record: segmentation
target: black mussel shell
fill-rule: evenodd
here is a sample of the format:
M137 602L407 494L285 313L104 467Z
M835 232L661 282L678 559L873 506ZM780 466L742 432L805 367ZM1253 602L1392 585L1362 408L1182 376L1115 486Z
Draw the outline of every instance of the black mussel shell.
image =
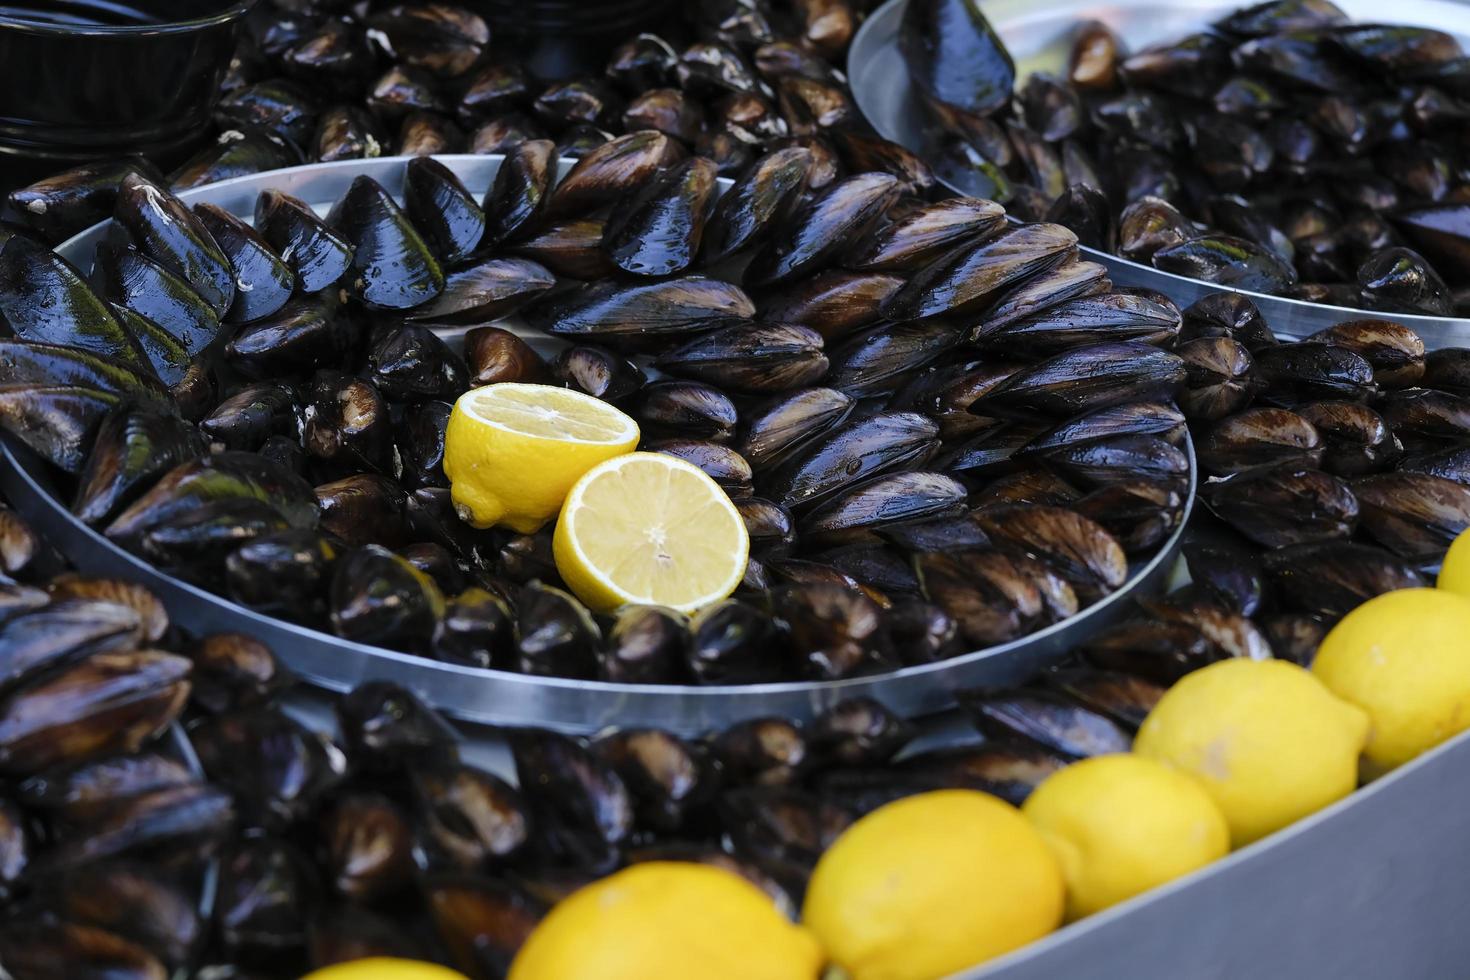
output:
M1225 235L1192 237L1179 244L1161 248L1152 255L1152 264L1161 270L1243 290L1271 293L1280 293L1297 281L1295 269L1252 241Z
M737 448L757 471L770 468L808 441L842 423L852 411L856 402L848 395L831 388L809 388L783 395L757 406L744 419Z
M395 479L376 473L355 473L348 476L317 486L314 492L320 512L320 526L322 530L347 546L374 545L396 548L409 543L415 533L408 512L407 494Z
M315 150L314 157L318 162L330 162L347 159L370 159L383 154L385 140L374 117L363 108L349 105L331 107L320 115L314 143Z
M782 657L776 641L775 629L768 615L747 603L731 599L707 607L696 615L691 624L693 642L689 652L689 669L699 684L742 684L776 680L782 677Z
M605 227L603 246L617 266L629 273L645 276L665 276L682 272L693 263L699 250L706 221L716 198L716 165L703 157L693 157L669 168L647 184L639 194L614 207Z
M485 213L452 171L441 163L427 156L417 156L407 164L404 177L405 210L414 227L419 230L438 259L448 266L466 257L479 246L487 223Z
M408 690L387 681L372 681L360 685L337 702L335 710L347 755L353 765L368 771L414 771L415 767L456 763L459 737L454 728L437 712Z
M654 365L671 374L703 381L731 391L754 394L787 391L814 383L827 373L828 361L824 353L821 335L800 325L751 323L727 327L695 338L658 356Z
M444 602L442 594L430 578L403 559L376 545L367 545L344 554L335 566L331 584L331 618L334 631L346 639L399 649L418 650L427 649L438 621L443 616Z
M620 683L676 683L684 677L692 643L688 618L672 610L653 606L629 605L619 610L608 633L607 641L599 656L600 676L607 680Z
M677 142L664 134L649 130L622 136L608 142L585 155L556 187L547 206L549 215L561 217L584 215L597 208L616 201L625 195L636 191L653 178L660 169L677 161L683 154Z
M237 322L253 321L276 312L289 300L296 285L296 276L264 239L249 225L226 210L207 203L202 203L194 207L194 214L206 230L210 233L229 262L235 282L235 298L228 312L228 319Z
M865 479L892 470L919 465L937 450L938 428L931 420L915 413L880 413L841 426L798 452L777 468L762 483L763 492L774 501L799 512L810 508Z
M966 118L990 116L1009 101L1017 72L1007 49L977 6L964 0L924 0L906 7L898 43L911 77L929 106L938 112L949 130L963 132Z
M1238 474L1226 481L1207 484L1200 489L1202 498L1215 514L1249 539L1268 548L1350 537L1358 522L1359 502L1349 485L1329 474L1313 469L1299 469L1288 466Z
M1363 529L1387 549L1404 558L1429 564L1440 561L1449 545L1470 523L1470 487L1447 479L1423 473L1404 472L1369 475L1354 480L1350 487L1360 506Z
M680 381L662 381L648 386L640 393L634 414L644 435L655 439L679 437L725 442L733 437L737 420L737 411L734 402L720 390L698 382Z
M344 310L333 290L324 290L318 293L295 296L273 313L245 326L225 345L224 354L231 367L247 377L270 378L308 374L316 368L340 363L354 348L362 326L356 317Z
M476 154L506 154L523 142L542 140L546 135L535 123L518 111L491 118L469 135L469 152Z
M47 244L54 245L111 216L121 181L131 173L138 173L159 184L165 183L163 177L151 163L140 157L125 156L116 159L80 164L10 192L7 199L19 220L39 235Z
M950 258L934 262L918 272L884 307L885 315L899 320L974 313L988 307L1005 290L1044 270L1063 263L1076 252L1077 237L1059 225L1029 224L1011 228L976 245L956 249Z
M755 315L754 303L739 286L706 276L686 276L652 282L600 281L554 296L527 312L531 324L559 336L634 348L749 321Z
M296 274L301 291L305 293L315 293L336 284L352 265L353 247L343 236L327 226L307 204L280 191L266 190L257 197L254 226Z
M402 401L436 398L452 401L467 388L467 369L463 361L442 339L426 326L414 323L407 323L397 327L385 326L375 331L368 352L367 363L372 379L385 396Z
M543 213L556 177L555 145L548 140L527 140L510 149L482 203L485 219L484 243L491 246L522 238L536 226Z
M518 728L507 733L522 792L531 811L533 824L537 829L537 844L554 863L573 863L590 869L606 866L633 831L634 800L616 771L588 748L570 738L547 731Z
M176 193L240 176L253 175L302 163L300 153L282 137L258 131L225 130L215 143L202 149L171 174L169 187Z
M80 272L59 255L26 235L16 234L0 241L0 316L14 335L27 340L77 346L137 370L149 371L149 362L140 341L86 282Z
M1451 297L1448 286L1423 256L1407 248L1395 247L1381 250L1368 257L1357 270L1356 279L1368 304L1391 310L1401 310L1412 313L1444 316L1450 312Z
M302 409L296 389L288 384L277 382L259 382L245 386L219 403L199 424L199 431L209 443L229 450L254 451L268 436L299 432L302 422Z
M616 267L601 246L606 222L593 218L584 218L538 226L537 233L511 246L512 251L538 262L559 276L586 281L601 279L614 274Z
M1128 402L1172 400L1188 379L1184 361L1179 356L1144 343L1128 341L1076 347L1022 369L976 400L976 404L1019 405L1055 414L1068 415Z
M604 348L589 346L576 346L565 349L552 366L552 376L564 386L609 401L616 402L639 391L647 381L645 373L632 361Z
M473 870L514 857L531 839L530 815L520 793L505 781L490 773L465 765L434 766L413 776L414 790L428 838L437 856L460 868Z
M314 531L292 530L275 535L255 538L231 553L225 562L227 587L232 598L244 605L299 621L322 608L332 566L337 556L337 547Z
M470 374L469 383L472 388L502 382L543 383L547 380L549 368L543 359L528 343L513 332L496 327L478 327L465 334L465 356Z
M1249 409L1223 419L1211 426L1200 438L1197 449L1200 464L1206 471L1218 475L1228 475L1264 467L1287 465L1314 468L1321 465L1326 449L1325 442L1315 425L1302 415L1283 409L1262 407Z
M516 645L517 665L522 672L535 675L591 679L597 675L596 652L601 642L601 631L585 607L568 593L548 585L532 583L521 590L517 600L519 616L519 635Z
M485 323L508 316L555 285L555 276L548 270L532 260L516 258L495 258L448 274L444 290L436 300L412 311L409 318L429 323L463 325Z
M169 192L141 175L134 173L124 178L119 188L115 218L127 231L140 250L186 282L207 302L218 318L230 308L236 292L236 283L229 259L206 228L186 206Z
M134 249L117 249L104 243L98 247L93 277L109 299L142 315L177 340L190 357L196 355L213 341L219 329L219 316L202 297L185 281Z
M316 124L317 106L304 87L282 78L264 80L229 94L220 101L215 110L216 121L221 129L263 133L275 136L297 147L308 145Z
M333 207L326 223L352 245L352 270L347 280L353 293L368 306L381 309L408 309L434 299L444 289L444 273L425 241L384 188L370 177L359 177Z
M702 258L706 263L713 263L757 244L781 221L789 216L789 212L806 187L812 163L812 154L806 147L795 146L773 151L755 161L736 181L715 207L706 226Z
M824 267L857 240L861 240L899 193L896 179L886 174L869 173L858 175L831 185L801 211L789 219L755 255L745 273L746 284L765 287L787 283Z
M151 482L181 463L201 455L203 447L196 433L183 421L171 415L144 409L122 407L104 419L92 443L85 467L79 476L77 494L72 506L73 513L87 524L97 526L115 517L120 510L131 503Z
M1290 609L1336 618L1344 615L1373 597L1393 590L1424 587L1428 584L1424 576L1405 560L1374 546L1343 541L1331 541L1273 550L1264 556L1265 568L1278 601Z
M878 272L854 272L842 269L828 269L778 290L762 293L759 317L769 322L798 324L813 329L828 339L834 339L880 320L882 307L904 284L905 280L897 275Z
M388 404L371 381L353 378L334 372L318 372L308 392L308 408L301 429L301 445L309 455L328 464L328 470L372 471L392 474L398 468Z

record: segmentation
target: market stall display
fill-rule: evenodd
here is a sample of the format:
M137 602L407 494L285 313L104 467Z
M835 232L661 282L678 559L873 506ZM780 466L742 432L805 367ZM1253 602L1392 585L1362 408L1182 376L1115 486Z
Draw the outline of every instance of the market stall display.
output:
M0 559L0 971L24 980L79 976L448 980L699 977L882 980L1031 975L1140 913L1262 873L1261 857L1328 827L1451 758L1470 719L1470 383L1453 328L1463 166L1461 42L1439 29L1359 24L1326 0L1287 0L1212 15L1205 34L1170 13L1139 33L1076 22L1061 2L1029 22L1072 56L1064 76L1012 57L1005 1L909 0L871 11L845 0L703 1L626 40L588 75L544 83L545 60L467 7L284 0L254 10L216 112L221 138L169 177L141 157L92 162L11 192L0 228ZM886 106L920 93L941 143L900 146L835 64L880 37L903 64ZM1302 302L1347 297L1323 237L1372 224L1416 284L1356 282L1350 310ZM1226 260L1133 279L1138 244ZM1272 944L1221 953L1220 921L1199 925L1223 963L1278 955ZM988 197L946 195L957 160L987 181ZM1357 839L1355 868L1387 863L1388 835ZM1315 232L1282 217L1314 186ZM1291 158L1283 133L1333 150Z

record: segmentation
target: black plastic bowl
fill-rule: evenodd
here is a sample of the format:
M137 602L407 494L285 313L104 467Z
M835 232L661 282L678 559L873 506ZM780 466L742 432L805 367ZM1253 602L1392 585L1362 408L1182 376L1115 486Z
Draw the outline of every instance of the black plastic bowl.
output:
M57 163L128 153L166 153L194 139L209 122L220 82L230 62L241 20L256 0L0 0L0 153Z

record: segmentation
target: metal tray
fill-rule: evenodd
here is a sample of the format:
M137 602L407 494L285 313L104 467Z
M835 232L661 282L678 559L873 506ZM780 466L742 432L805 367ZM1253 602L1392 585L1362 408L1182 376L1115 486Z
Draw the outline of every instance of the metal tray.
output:
M1064 69L1074 28L1080 21L1097 20L1110 25L1133 50L1182 37L1247 4L1244 0L979 0L980 6L1011 52L1021 79L1036 71L1060 72ZM888 0L861 26L848 52L848 76L856 103L879 134L921 154L926 148L922 130L926 116L896 42L907 0ZM1224 287L1167 272L1095 249L1081 248L1089 258L1105 265L1115 284L1159 289L1183 307L1212 292L1240 292L1252 299L1278 335L1296 340L1348 319L1381 314L1354 308L1330 306ZM1470 8L1455 0L1401 0L1386 12L1373 0L1334 0L1354 21L1379 22L1387 17L1393 22L1438 28L1454 35L1470 50ZM1416 331L1430 349L1470 345L1470 319L1389 313L1390 318ZM955 193L974 194L963 173L938 171L935 176Z
M466 667L360 644L258 613L163 573L73 518L59 495L51 470L9 436L0 441L0 487L15 506L83 571L133 578L158 593L179 625L196 632L239 631L259 637L305 681L336 691L346 691L369 679L388 679L412 688L432 704L458 719L490 725L535 725L570 732L594 732L608 725L653 726L693 736L753 717L778 714L806 721L837 702L859 696L873 697L907 716L936 712L952 705L954 692L972 686L1018 683L1132 609L1131 596L1161 591L1173 569L1194 500L1196 466L1190 445L1191 482L1182 525L1152 559L1134 569L1125 587L1075 616L1018 640L944 661L872 676L829 682L794 682L733 686L638 685L541 677ZM183 193L185 202L210 202L249 219L259 190L282 189L325 211L359 174L373 176L393 194L401 193L405 157L312 165L238 178ZM477 195L487 189L501 161L499 156L440 156ZM61 254L85 269L107 226L102 223L59 246Z

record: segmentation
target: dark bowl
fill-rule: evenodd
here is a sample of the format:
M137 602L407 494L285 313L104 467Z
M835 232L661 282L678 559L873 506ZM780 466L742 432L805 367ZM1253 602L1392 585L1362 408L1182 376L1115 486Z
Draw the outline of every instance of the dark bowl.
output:
M193 140L208 125L221 79L229 66L241 20L256 0L0 0L0 153L47 163L52 171L69 162L126 153L165 154Z

